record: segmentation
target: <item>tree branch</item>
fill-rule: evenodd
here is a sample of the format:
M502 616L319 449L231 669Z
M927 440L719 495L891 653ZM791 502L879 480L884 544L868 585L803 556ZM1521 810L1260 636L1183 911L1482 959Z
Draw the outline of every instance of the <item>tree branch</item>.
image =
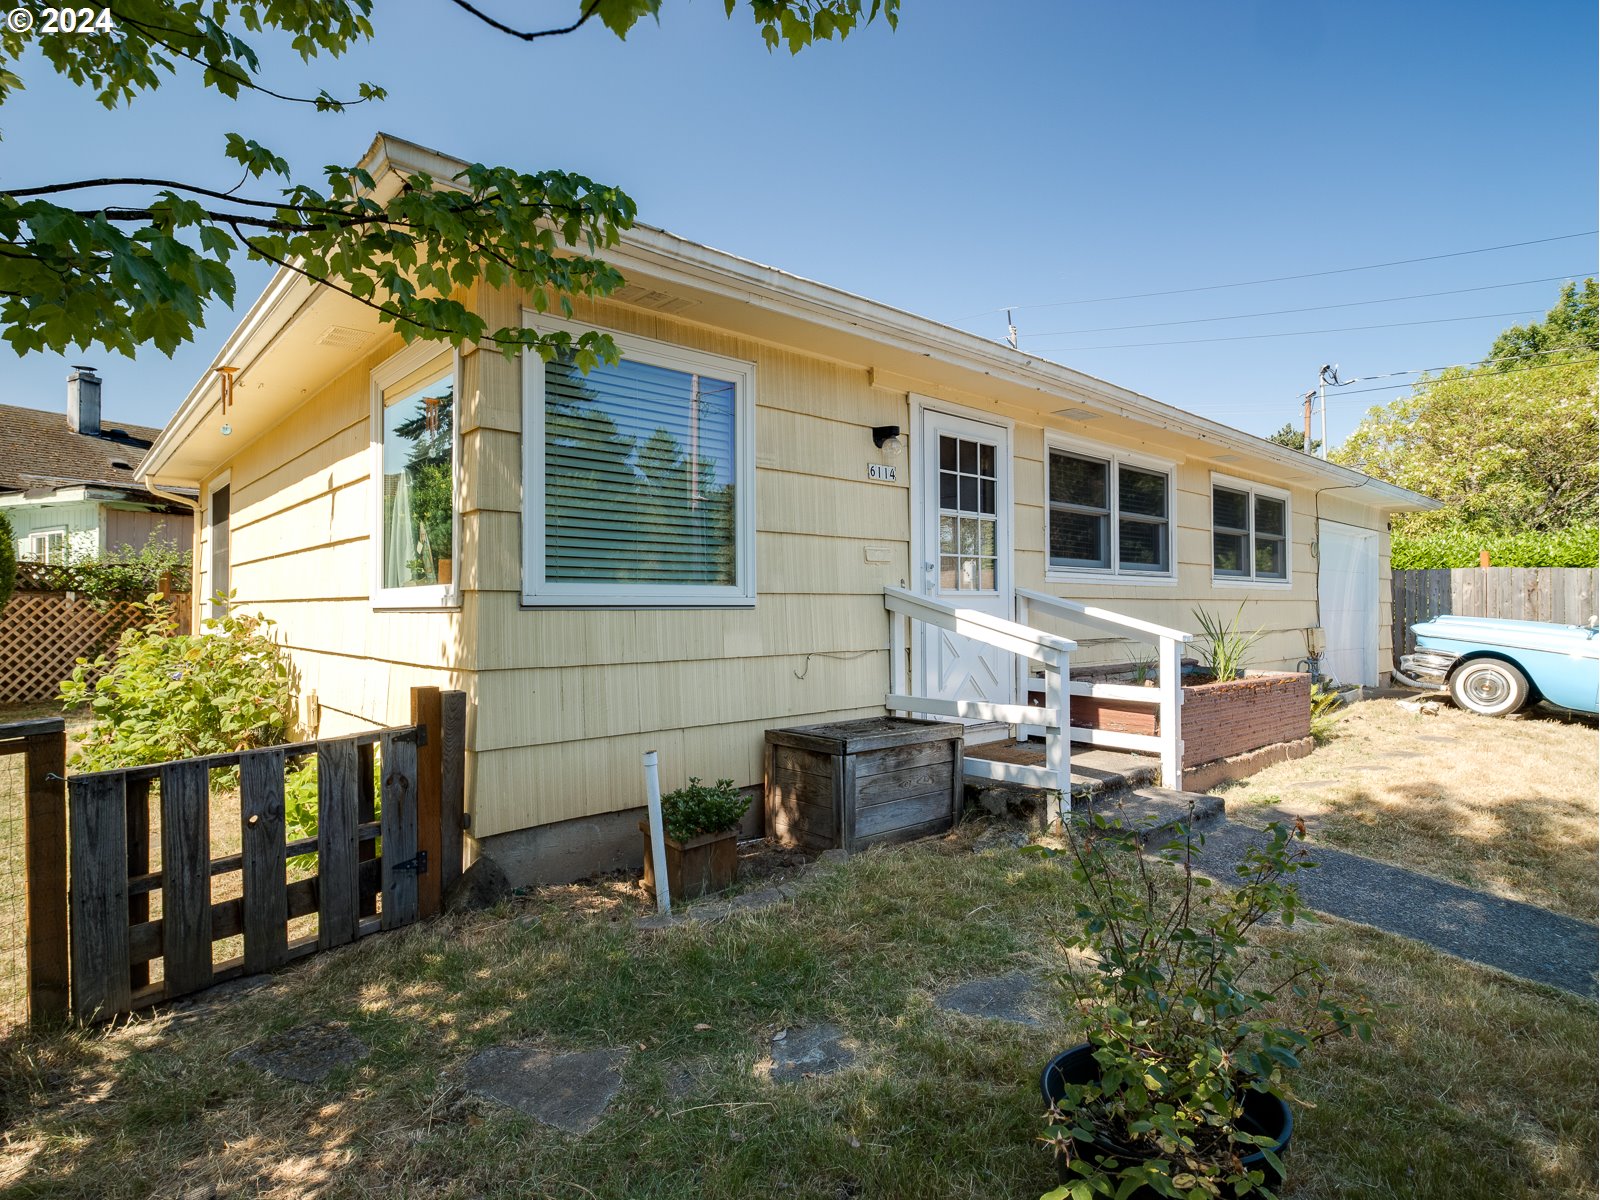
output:
M284 101L315 106L327 105L340 110L365 102L370 96L348 101L339 101L332 98L302 97L280 93L253 80L232 64L213 62L157 36L156 30L184 37L185 31L163 26L156 26L131 18L119 9L109 9L117 21L139 31L148 40L187 60L225 75L241 86Z
M565 35L576 31L592 18L599 9L601 0L589 0L577 21L566 27L532 31L517 30L488 15L466 0L451 0L458 7L499 32L526 42L545 37Z

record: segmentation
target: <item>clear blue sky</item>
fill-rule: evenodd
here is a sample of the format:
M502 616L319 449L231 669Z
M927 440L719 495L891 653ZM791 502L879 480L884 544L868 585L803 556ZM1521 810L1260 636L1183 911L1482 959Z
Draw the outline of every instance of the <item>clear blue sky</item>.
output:
M494 34L442 0L383 0L377 41L344 60L307 68L280 54L266 80L284 90L376 80L390 99L331 117L260 99L231 103L199 89L194 75L112 113L26 60L27 90L1 110L0 181L11 186L114 173L167 176L229 187L237 181L216 152L231 129L283 151L299 169L356 160L378 128L472 159L531 169L563 167L623 186L638 202L641 219L702 242L999 339L1012 304L1025 348L1160 399L1262 434L1299 415L1298 400L1325 361L1354 377L1480 358L1499 329L1553 303L1558 282L1236 320L1159 324L1486 287L1594 270L1594 237L1275 284L1053 307L1039 305L1293 275L1547 238L1596 228L1596 15L1590 0L1545 0L1516 8L1482 2L1005 3L905 0L899 32L878 26L841 44L768 55L743 12L726 22L719 0L666 0L663 16L620 43L600 27L530 46ZM3 402L57 408L70 361L102 369L108 418L164 423L233 325L232 313L215 310L196 344L169 360L153 351L132 362L96 349L66 358L0 355ZM568 19L577 1L482 0L495 13L530 26ZM1333 441L1350 431L1365 406L1395 392L1348 395L1329 406ZM1180 345L1138 344L1425 321L1439 323ZM241 273L241 307L255 297L267 272L252 266Z

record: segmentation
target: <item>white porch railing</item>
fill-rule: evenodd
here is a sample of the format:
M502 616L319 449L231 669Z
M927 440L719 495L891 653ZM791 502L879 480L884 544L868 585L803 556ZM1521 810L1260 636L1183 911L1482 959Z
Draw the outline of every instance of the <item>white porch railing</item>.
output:
M890 684L884 706L900 715L915 713L1037 726L1044 730L1046 763L1043 767L965 757L965 774L1028 786L1058 790L1063 820L1071 804L1070 741L1067 734L1069 660L1077 642L985 613L939 603L900 588L885 587L885 605L890 615ZM1040 665L1044 704L1039 707L971 700L949 700L911 694L909 670L909 622L920 622L1017 655Z
M1163 787L1181 788L1183 749L1181 730L1182 685L1181 678L1183 647L1193 635L1099 608L1024 589L1015 590L1017 622L1028 627L1034 614L1046 615L1059 620L1115 633L1125 638L1156 645L1157 687L1153 689L1119 684L1075 682L1068 687L1068 694L1152 706L1158 711L1158 732L1154 735L1069 727L1070 740L1092 745L1151 752L1160 755ZM1037 675L1027 674L1030 691Z

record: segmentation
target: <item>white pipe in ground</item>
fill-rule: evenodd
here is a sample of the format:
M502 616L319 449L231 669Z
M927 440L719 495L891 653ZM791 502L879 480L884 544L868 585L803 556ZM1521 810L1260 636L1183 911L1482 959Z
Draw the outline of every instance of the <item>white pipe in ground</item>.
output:
M667 876L664 827L659 783L657 750L650 750L643 754L643 763L650 833L653 872L658 911L664 913L670 912L671 902Z

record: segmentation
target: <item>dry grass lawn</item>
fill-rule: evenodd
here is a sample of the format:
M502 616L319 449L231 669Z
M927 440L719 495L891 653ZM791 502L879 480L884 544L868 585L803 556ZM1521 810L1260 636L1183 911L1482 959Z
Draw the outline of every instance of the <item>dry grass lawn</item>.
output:
M931 997L954 982L1019 969L1046 973L1059 962L1051 932L1071 917L1075 887L1065 872L1007 849L973 850L970 826L946 839L862 855L813 885L795 902L721 923L644 936L628 920L643 904L631 886L550 889L474 917L437 920L310 959L262 990L194 1010L142 1018L114 1031L31 1038L0 1053L0 1197L183 1200L190 1197L638 1200L1034 1198L1053 1185L1053 1167L1035 1138L1041 1129L1037 1074L1048 1055L1080 1038L1066 1005L1042 1028L972 1020L939 1010ZM1333 923L1302 933L1340 975L1383 1005L1373 1044L1343 1043L1311 1056L1300 1082L1287 1200L1586 1200L1596 1195L1596 1022L1593 1004L1462 962L1372 929ZM621 1097L591 1134L567 1136L461 1092L460 1067L477 1049L514 1040L560 1049L629 1048ZM370 1057L311 1087L274 1080L229 1059L235 1049L304 1021L341 1020L373 1049ZM857 1066L833 1077L773 1085L752 1072L775 1030L812 1021L836 1021L863 1046Z
M1392 699L1374 699L1348 707L1335 725L1333 738L1307 758L1277 765L1225 790L1231 817L1252 821L1250 805L1303 818L1323 843L1491 893L1594 922L1597 912L1597 735L1594 720L1537 710L1508 719L1483 718L1445 704L1435 716L1406 712Z

